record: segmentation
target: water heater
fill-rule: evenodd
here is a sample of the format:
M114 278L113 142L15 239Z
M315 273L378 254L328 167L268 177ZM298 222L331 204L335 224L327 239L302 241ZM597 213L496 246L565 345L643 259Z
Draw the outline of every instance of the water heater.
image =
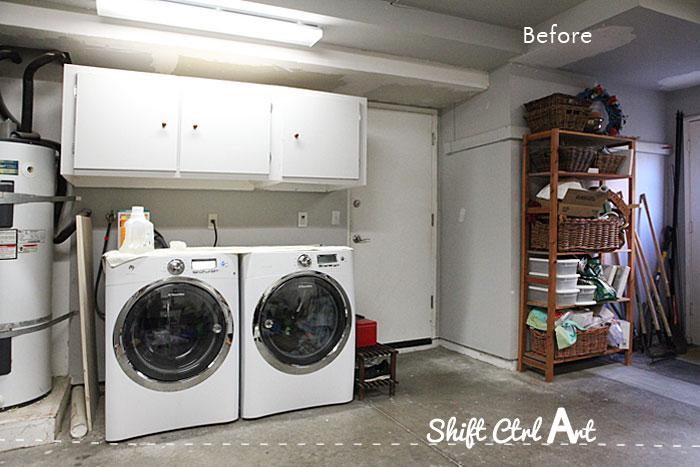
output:
M0 408L21 404L43 396L51 390L52 381L51 362L51 328L43 325L51 320L54 219L54 205L49 199L56 194L56 153L54 149L38 144L8 140L0 140L0 192L35 196L35 201L18 204L0 204Z

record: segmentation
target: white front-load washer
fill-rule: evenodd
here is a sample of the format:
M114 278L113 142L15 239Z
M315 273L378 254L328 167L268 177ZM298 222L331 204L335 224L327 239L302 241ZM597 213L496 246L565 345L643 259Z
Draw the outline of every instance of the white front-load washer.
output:
M257 248L240 256L241 290L241 417L254 418L304 408L349 402L353 399L355 339L354 322L354 290L352 248L343 247L305 247L299 249L285 248Z
M239 413L239 296L238 257L231 249L212 249L188 248L159 250L137 257L111 252L105 255L106 285L105 326L106 330L105 419L107 441L116 441L181 428L235 421Z

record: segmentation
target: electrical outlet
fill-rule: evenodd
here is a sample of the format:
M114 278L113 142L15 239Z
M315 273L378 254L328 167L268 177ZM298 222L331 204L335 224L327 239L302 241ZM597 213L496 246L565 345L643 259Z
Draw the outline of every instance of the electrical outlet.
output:
M466 214L466 210L463 206L459 211L458 220L459 223L463 223L465 220Z
M341 221L341 211L337 210L333 210L332 212L331 221L331 225L335 226L340 225Z
M298 227L300 228L304 228L308 227L308 213L306 212L298 212Z
M216 225L218 229L219 224L218 223L218 214L214 213L210 213L208 214L207 227L208 229L213 230L214 228L214 224L213 226L212 221L217 224Z

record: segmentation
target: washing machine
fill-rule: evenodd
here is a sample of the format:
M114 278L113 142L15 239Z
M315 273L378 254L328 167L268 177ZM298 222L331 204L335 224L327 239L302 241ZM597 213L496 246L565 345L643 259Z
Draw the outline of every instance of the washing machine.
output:
M106 330L105 405L106 440L116 441L175 429L235 421L239 413L239 296L238 257L232 250L189 248L159 250L138 256L110 252L103 258L106 274L105 326Z
M352 249L345 247L324 247L297 249L287 248L260 248L240 255L241 293L241 416L248 419L305 408L350 402L353 398L355 340L354 333L354 294Z

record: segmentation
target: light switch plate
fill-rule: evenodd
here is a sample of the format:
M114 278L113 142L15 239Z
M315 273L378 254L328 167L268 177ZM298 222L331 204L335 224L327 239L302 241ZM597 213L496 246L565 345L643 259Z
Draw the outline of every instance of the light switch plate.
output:
M300 228L304 228L308 227L308 213L306 212L298 212L298 227Z
M459 211L458 221L459 223L463 223L465 221L466 211L466 210L463 206Z
M332 212L331 221L331 225L335 226L340 225L340 221L341 211L337 210L333 210Z

